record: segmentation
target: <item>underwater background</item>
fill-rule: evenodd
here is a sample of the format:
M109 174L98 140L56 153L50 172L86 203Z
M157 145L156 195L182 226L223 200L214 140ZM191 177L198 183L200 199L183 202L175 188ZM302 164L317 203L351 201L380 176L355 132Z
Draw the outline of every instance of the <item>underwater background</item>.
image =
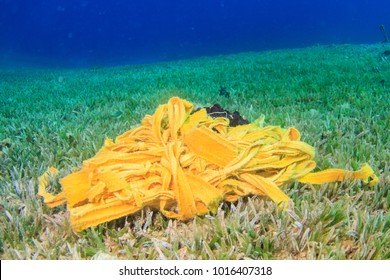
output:
M214 1L206 0L191 1L177 0L166 1L154 0L113 1L69 0L36 1L20 0L0 0L0 64L11 66L72 67L82 67L147 63L204 56L274 49L304 47L317 44L376 43L383 41L383 35L379 28L381 24L390 29L390 0L315 0L298 0L294 1L284 0L218 0Z
M106 1L96 0L0 0L0 259L179 259L183 260L230 259L346 259L351 260L390 259L390 117L390 43L385 41L390 32L390 0L294 0L241 0L209 1L149 0ZM195 109L220 104L223 109L237 113L248 122L267 127L295 128L300 134L301 140L315 149L315 172L333 168L352 171L359 170L366 162L373 170L379 181L374 186L355 180L317 185L290 181L279 187L295 204L289 213L279 212L275 203L264 196L248 196L233 203L221 202L216 212L184 222L167 218L160 212L147 207L134 214L86 229L79 233L73 231L67 206L48 207L38 195L39 178L52 166L60 171L45 190L56 195L63 190L60 179L78 170L104 146L107 138L113 139L142 124L142 120L175 96L191 102Z

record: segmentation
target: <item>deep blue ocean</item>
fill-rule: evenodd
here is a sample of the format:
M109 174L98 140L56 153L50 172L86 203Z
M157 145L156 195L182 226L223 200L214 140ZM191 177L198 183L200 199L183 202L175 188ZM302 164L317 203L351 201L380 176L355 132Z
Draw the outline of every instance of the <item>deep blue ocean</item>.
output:
M390 31L390 0L195 0L119 0L115 1L99 0L0 0L0 65L13 67L26 66L51 67L83 67L147 63L242 52L304 47L319 44L369 44L382 42L384 37L380 29L381 24Z

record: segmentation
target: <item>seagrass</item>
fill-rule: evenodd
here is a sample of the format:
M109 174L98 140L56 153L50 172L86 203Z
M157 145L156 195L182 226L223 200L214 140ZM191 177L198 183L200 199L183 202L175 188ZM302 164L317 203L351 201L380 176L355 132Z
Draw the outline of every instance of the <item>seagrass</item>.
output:
M192 113L193 105L187 101L174 96L165 104L159 106L153 116L146 115L140 125L117 137L115 141L107 139L104 145L94 157L84 161L80 170L59 180L63 189L61 193L53 195L46 191L50 181L50 177L58 172L55 168L51 168L39 178L39 193L49 207L55 207L67 202L72 228L77 231L134 213L148 206L160 211L167 217L187 221L195 216L215 212L222 201L235 201L240 197L250 195L267 196L284 209L293 204L289 197L282 191L283 185L297 180L303 183L320 184L351 179L362 180L370 186L374 186L378 179L369 165L365 163L359 171L349 171L341 169L330 169L313 173L316 164L313 159L315 154L313 147L301 141L299 132L294 128L284 129L278 126L261 127L261 121L230 128L228 119L208 117L205 108Z

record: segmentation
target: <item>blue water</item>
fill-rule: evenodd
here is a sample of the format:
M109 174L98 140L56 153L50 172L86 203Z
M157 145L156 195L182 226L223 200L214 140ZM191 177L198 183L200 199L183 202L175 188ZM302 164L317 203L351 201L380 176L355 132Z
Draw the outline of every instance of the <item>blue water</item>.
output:
M390 0L221 0L121 0L117 1L99 0L0 0L0 64L14 66L32 65L46 67L82 67L147 63L204 56L273 49L303 47L317 44L378 43L384 39L378 27L382 24L390 30Z

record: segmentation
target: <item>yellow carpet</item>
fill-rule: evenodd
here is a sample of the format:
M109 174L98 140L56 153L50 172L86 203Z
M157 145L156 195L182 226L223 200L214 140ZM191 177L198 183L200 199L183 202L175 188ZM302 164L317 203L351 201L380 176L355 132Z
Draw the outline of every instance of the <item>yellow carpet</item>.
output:
M60 180L63 190L60 194L54 196L46 191L49 181L49 177L58 171L53 167L40 177L39 194L51 208L67 202L72 228L77 231L134 213L147 206L159 210L167 217L183 220L216 211L222 200L233 201L242 196L253 195L268 196L284 210L292 203L289 198L280 188L284 184L297 180L304 183L320 184L348 179L361 179L372 187L378 180L370 166L364 164L360 170L354 172L338 169L330 169L312 174L316 164L313 160L314 148L300 140L300 133L294 128L284 129L276 126L260 127L256 124L251 124L234 127L229 127L229 120L225 118L210 118L204 109L192 113L193 105L187 101L174 97L166 104L160 105L153 116L147 115L142 121L141 125L124 133L114 141L108 138L99 152L92 158L85 161L80 171L71 174Z

